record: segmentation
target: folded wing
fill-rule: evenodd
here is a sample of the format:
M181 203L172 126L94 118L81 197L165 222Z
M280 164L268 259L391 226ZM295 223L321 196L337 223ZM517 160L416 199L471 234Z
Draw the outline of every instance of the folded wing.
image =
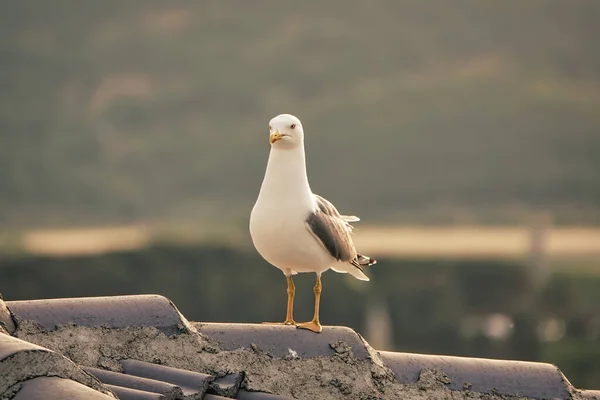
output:
M369 257L357 254L351 235L353 228L349 222L354 222L360 219L354 216L345 216L341 215L332 203L320 196L315 195L318 207L315 212L310 214L306 219L306 223L309 230L313 235L336 260L349 263L357 269L356 274L351 271L338 268L333 268L339 272L348 272L360 279L369 280L364 274L361 265L371 265L377 261Z

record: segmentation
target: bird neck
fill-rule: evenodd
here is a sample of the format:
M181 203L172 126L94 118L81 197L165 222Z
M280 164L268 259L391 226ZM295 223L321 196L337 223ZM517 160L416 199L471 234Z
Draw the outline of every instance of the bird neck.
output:
M307 177L305 155L303 145L292 149L282 149L272 148L269 157L265 175L261 189L261 193L268 191L274 191L280 194L295 196L301 193L312 193L310 189Z

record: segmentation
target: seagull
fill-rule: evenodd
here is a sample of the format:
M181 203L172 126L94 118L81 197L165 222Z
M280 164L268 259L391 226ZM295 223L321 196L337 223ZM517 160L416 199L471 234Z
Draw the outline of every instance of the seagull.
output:
M319 308L322 285L321 274L329 269L342 273L348 273L360 280L369 281L362 267L376 264L376 259L357 253L351 237L353 227L349 223L359 221L359 217L341 215L332 203L311 191L306 170L303 127L299 119L289 114L281 114L271 120L269 126L269 139L271 148L265 174L257 200L251 212L249 228L253 243L260 255L268 262L282 271L287 280L287 293L288 297L286 318L284 322L275 324L291 325L318 333L322 331L319 316ZM293 304L295 288L292 278L296 273L316 272L314 317L310 322L297 324L293 318Z

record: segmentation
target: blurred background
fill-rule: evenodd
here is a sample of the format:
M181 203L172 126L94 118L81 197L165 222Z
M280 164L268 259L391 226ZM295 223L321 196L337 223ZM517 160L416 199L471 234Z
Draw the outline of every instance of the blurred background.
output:
M157 293L170 297L191 321L257 322L284 318L286 282L280 272L261 259L251 245L247 223L261 183L269 151L267 122L278 113L294 113L305 126L309 177L314 191L329 198L342 212L361 216L354 237L361 251L380 260L368 273L372 279L368 284L334 273L325 274L321 317L325 324L349 325L361 333L378 349L552 362L578 387L597 388L600 381L600 162L600 3L594 0L466 1L377 0L368 2L208 1L23 1L3 3L0 26L0 290L7 300L59 297ZM312 312L314 275L297 277L296 320L309 320Z

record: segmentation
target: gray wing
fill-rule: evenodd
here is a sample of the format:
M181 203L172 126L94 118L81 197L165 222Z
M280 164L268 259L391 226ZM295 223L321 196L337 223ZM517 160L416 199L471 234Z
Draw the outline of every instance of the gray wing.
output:
M335 259L340 261L349 262L360 269L360 266L356 250L351 238L352 227L348 221L352 221L359 220L355 217L342 216L332 204L321 196L315 195L318 207L316 211L308 216L306 222L308 229L313 235Z
M361 219L356 216L351 216L341 215L332 203L320 196L315 194L315 198L316 198L319 210L325 214L341 218L347 222L357 222ZM348 225L352 230L352 226L348 224Z

